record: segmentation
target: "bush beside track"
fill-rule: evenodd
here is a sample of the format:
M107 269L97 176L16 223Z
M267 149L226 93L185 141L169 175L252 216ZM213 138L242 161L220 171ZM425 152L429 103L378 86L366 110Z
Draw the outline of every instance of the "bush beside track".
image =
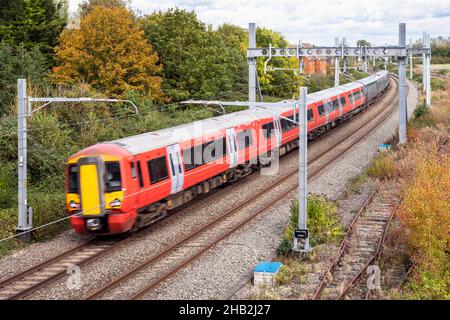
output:
M408 277L402 288L393 289L389 294L392 298L409 299L450 299L450 268L448 250L450 239L448 231L450 227L450 170L449 138L450 134L450 80L445 82L445 90L433 91L432 108L428 109L423 102L418 105L408 126L408 143L401 147L394 147L390 152L379 154L368 168L368 174L381 180L394 179L400 181L403 187L400 195L403 200L396 215L399 222L401 231L395 240L397 248L406 248L406 254L411 266ZM391 142L396 143L395 137Z

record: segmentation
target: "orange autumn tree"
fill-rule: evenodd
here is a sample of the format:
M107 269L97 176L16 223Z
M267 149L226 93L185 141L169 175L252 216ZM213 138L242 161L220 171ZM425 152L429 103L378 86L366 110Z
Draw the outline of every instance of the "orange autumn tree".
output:
M160 101L166 100L162 88L162 79L159 75L162 69L158 56L144 36L144 31L134 23L132 15L126 8L116 7L95 6L90 13L80 19L80 29L67 29L62 32L59 41L59 45L55 49L55 55L60 64L52 70L52 78L55 83L72 85L81 81L89 84L97 90L111 97L123 97L128 91L133 90L153 100Z

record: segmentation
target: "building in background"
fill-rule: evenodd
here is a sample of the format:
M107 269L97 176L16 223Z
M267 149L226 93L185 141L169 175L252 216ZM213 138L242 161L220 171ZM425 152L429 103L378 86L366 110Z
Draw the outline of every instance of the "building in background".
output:
M310 75L316 73L321 73L325 75L327 74L327 69L329 65L329 60L325 58L314 58L302 57L302 61L304 66L304 73L308 75ZM308 43L304 43L302 44L304 48L313 48L314 46ZM298 46L294 45L290 45L289 48L295 48Z

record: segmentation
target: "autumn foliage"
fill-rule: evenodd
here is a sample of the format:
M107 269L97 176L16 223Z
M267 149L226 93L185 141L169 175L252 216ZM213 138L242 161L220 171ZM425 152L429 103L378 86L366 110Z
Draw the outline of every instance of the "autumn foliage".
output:
M143 30L134 23L132 15L126 8L116 7L94 6L90 13L81 18L79 29L65 29L60 36L60 43L55 50L56 57L59 62L59 66L53 68L52 78L55 83L72 85L81 82L86 82L97 90L109 96L116 97L122 97L129 91L136 91L153 100L164 100L164 95L161 87L162 81L160 74L162 67L159 63L159 57L145 37Z
M450 298L447 291L450 279L450 273L448 251L449 247L450 213L450 156L441 156L436 152L431 151L425 156L418 157L413 177L406 187L403 193L403 201L399 209L398 215L405 231L404 236L409 248L414 267L414 281L411 281L414 297L419 299L428 298Z

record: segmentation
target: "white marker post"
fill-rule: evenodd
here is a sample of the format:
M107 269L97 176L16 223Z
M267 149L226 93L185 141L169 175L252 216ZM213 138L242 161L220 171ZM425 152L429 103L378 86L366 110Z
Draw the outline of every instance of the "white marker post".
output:
M299 110L299 183L299 214L298 227L294 232L294 241L293 250L305 254L311 250L309 239L309 234L307 226L307 87L300 87Z

